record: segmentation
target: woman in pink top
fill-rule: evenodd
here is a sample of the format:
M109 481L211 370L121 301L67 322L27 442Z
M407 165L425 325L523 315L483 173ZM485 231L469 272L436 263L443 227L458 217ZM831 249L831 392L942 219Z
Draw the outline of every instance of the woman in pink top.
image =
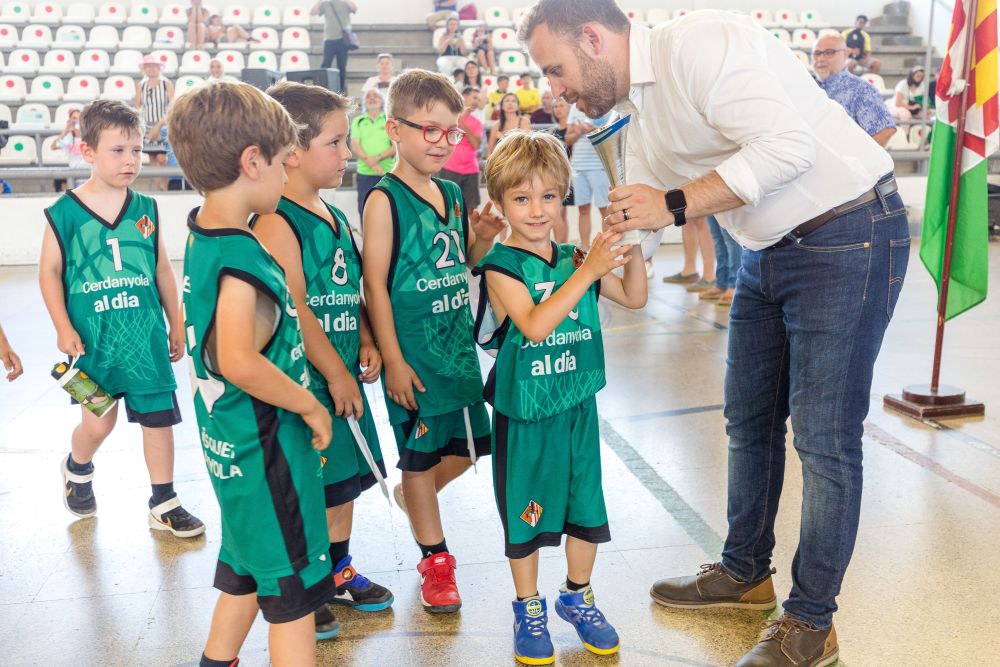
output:
M477 86L467 85L463 90L463 99L465 107L458 123L459 128L465 132L463 139L455 148L451 156L440 173L441 178L452 181L460 186L466 211L477 209L480 203L480 170L478 160L478 151L483 135L483 124L474 114L479 108L481 91Z

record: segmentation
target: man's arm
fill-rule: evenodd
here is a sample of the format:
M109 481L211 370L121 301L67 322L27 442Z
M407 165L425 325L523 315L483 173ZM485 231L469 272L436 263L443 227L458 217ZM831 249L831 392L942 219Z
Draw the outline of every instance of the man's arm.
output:
M885 147L892 136L896 133L897 129L894 127L890 127L882 130L871 136L880 146Z

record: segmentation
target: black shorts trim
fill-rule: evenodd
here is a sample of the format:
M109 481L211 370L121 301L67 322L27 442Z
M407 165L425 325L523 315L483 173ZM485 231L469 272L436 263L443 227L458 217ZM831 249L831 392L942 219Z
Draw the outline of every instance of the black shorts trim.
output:
M453 438L444 447L433 452L419 452L404 447L397 464L398 469L411 472L423 472L431 469L441 462L442 458L446 456L470 457L466 438ZM478 458L491 455L491 440L490 435L474 438L474 447Z
M283 623L297 620L313 613L335 595L336 591L332 577L324 577L310 588L305 588L301 578L297 574L277 579L281 594L274 596L258 596L257 600L265 620L269 623ZM224 593L237 596L257 593L257 581L250 575L238 575L230 565L218 560L213 586Z
M182 422L182 418L177 399L176 393L172 393L172 397L173 405L172 409L143 413L132 410L125 401L125 406L127 421L131 423L137 423L142 426L148 428L165 428L174 426Z
M505 557L513 559L519 559L529 556L541 547L560 546L564 535L576 538L588 543L597 544L609 542L611 538L608 523L595 527L583 527L568 523L564 527L562 532L549 532L541 533L528 542L516 544L505 543ZM506 539L506 521L504 527Z
M364 492L371 488L378 482L373 472L360 476L356 475L350 478L324 486L325 502L326 509L333 508L355 500ZM376 463L383 477L388 477L383 460L377 460Z

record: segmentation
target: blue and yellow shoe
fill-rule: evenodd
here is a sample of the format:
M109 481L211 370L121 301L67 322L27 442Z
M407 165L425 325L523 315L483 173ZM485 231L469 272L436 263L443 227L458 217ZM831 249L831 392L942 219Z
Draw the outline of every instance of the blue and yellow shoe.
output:
M547 627L547 610L545 597L533 597L522 601L515 600L512 604L515 618L514 623L514 645L515 657L518 662L528 665L542 665L551 664L555 661L554 650Z
M586 649L598 655L609 655L617 652L620 644L618 635L614 628L608 623L600 610L596 608L592 588L588 586L580 591L570 591L562 586L555 606L558 616L573 625Z
M347 555L333 569L333 577L336 590L335 597L329 602L352 607L358 611L370 612L379 611L389 608L392 604L394 599L392 593L384 587L371 581L357 571L352 564L351 556Z

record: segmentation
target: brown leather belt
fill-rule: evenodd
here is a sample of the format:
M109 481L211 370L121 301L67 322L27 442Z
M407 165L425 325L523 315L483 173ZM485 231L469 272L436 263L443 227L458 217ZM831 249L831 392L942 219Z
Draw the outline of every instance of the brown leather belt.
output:
M897 192L898 187L893 175L889 175L881 180L870 190L853 200L846 202L823 213L799 225L790 231L787 235L769 248L776 248L786 246L818 229L835 218L853 211L874 201L886 198Z

